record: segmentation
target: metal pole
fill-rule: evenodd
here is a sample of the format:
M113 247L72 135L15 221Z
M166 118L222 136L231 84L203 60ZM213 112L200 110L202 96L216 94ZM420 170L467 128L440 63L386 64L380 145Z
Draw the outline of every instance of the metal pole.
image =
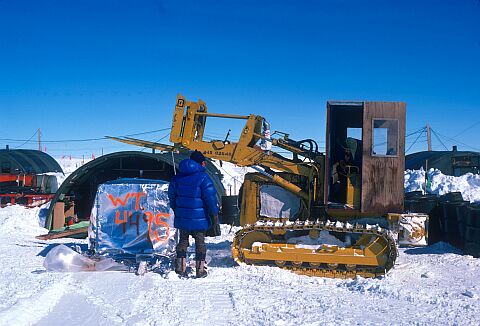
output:
M429 124L427 123L426 127L427 131L427 137L428 151L432 151L431 142L431 132Z
M38 139L38 150L41 151L42 151L41 140L41 131L39 127L37 131Z

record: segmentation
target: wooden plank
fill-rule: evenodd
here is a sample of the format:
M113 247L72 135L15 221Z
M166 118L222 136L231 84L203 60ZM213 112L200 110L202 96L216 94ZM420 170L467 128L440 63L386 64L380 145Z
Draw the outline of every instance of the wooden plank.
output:
M365 102L364 118L363 125L363 150L362 173L362 191L361 198L362 202L361 209L362 212L373 211L380 215L388 213L399 213L403 212L404 191L403 185L405 160L404 156L405 148L405 103L401 102ZM376 156L372 155L373 138L372 127L373 119L397 119L399 128L398 133L398 152L396 156Z
M55 203L53 215L53 224L52 229L56 229L61 228L65 226L65 204L66 203L58 201L60 202Z
M51 232L47 234L43 235L36 236L37 239L42 240L47 240L61 238L69 237L73 237L83 235L87 236L88 232L88 227L82 227L84 228L69 229L59 232Z

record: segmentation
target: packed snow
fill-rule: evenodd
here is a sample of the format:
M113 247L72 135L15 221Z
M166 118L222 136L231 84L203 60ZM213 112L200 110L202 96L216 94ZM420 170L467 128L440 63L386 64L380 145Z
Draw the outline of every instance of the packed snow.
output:
M179 279L173 271L163 274L150 272L141 277L129 272L114 271L98 272L46 272L44 264L47 253L61 243L73 248L87 249L87 240L65 239L46 241L35 239L36 235L43 234L46 206L28 209L20 206L10 206L0 209L0 275L2 282L0 289L0 325L189 325L306 325L401 324L469 325L480 323L480 286L477 279L480 271L480 260L466 255L448 244L440 243L428 247L401 248L396 265L386 276L378 279L365 279L341 280L302 276L274 267L239 266L234 263L230 250L234 232L238 229L222 224L222 236L215 238L207 238L208 252L208 277L204 279ZM445 176L438 171L430 170L431 186L429 191L440 195L450 191L462 191L465 200L480 201L478 176L466 175L458 178ZM237 193L247 169L237 170L224 162L220 169L229 172L223 181L228 191L230 186L233 193ZM405 176L405 191L425 190L425 171L406 171ZM303 239L291 239L308 246L318 245L318 241ZM321 234L322 241L329 238L329 234ZM190 257L195 252L192 245Z
M27 209L19 206L10 206L0 209L0 257L2 286L0 290L0 325L186 325L300 325L375 324L427 324L446 325L457 324L470 325L480 323L480 286L478 282L480 260L461 255L457 249L443 243L421 248L402 248L395 268L385 277L378 279L339 280L301 276L273 267L236 266L231 257L230 247L233 236L228 225L222 225L222 236L208 239L209 276L204 279L180 279L172 272L163 275L151 272L139 277L132 273L115 271L101 272L56 273L46 272L43 263L47 252L59 244L86 249L86 240L64 239L48 241L37 240L35 236L47 232L38 223L44 211L40 208Z
M239 195L240 188L243 183L245 174L249 172L257 172L253 169L248 167L240 167L228 162L225 162L217 160L212 160L212 162L222 174L222 183L226 191L226 195Z
M480 202L480 175L476 174L468 173L458 177L446 175L443 174L439 169L428 169L427 176L430 181L430 185L427 187L425 171L423 169L417 170L406 170L404 176L404 182L405 192L417 191L421 191L438 195L443 195L452 192L461 192L464 200L472 202Z

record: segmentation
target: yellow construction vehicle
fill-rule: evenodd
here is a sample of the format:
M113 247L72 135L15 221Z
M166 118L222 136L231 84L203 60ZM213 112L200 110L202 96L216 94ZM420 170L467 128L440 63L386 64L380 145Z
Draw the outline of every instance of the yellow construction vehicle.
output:
M232 248L233 258L240 264L258 264L273 265L305 275L345 278L359 276L372 277L383 275L394 265L397 255L397 248L390 231L377 225L373 226L359 221L366 221L370 218L384 217L389 213L403 213L403 182L405 123L405 102L362 102L328 101L327 106L326 153L319 153L317 143L310 139L298 141L290 139L288 134L275 132L270 136L270 127L265 118L257 115L234 115L209 113L205 101L187 101L182 95L178 95L173 118L170 140L174 145L161 144L132 138L110 138L129 144L167 151L199 150L207 157L244 166L252 167L259 172L247 174L240 192L240 223L243 227L234 237ZM211 117L247 120L238 141L220 140L204 140L206 120ZM274 153L272 146L292 153L290 158ZM277 133L283 137L274 138Z

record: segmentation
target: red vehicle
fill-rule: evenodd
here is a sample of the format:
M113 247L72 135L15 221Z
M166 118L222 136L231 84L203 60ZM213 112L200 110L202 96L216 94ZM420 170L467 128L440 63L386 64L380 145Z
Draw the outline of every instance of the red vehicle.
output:
M39 206L49 201L55 194L47 194L43 193L45 188L46 179L54 176L29 174L22 174L0 173L0 206L4 206L8 204L18 204L30 207Z

